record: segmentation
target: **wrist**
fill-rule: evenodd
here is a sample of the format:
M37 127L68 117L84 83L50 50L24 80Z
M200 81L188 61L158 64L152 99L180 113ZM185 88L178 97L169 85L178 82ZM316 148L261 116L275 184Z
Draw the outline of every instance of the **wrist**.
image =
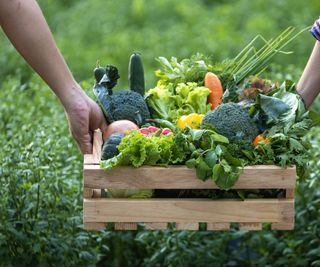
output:
M59 92L57 95L60 101L64 107L67 112L73 109L77 106L82 105L85 101L86 103L86 95L80 86L76 83L72 84L71 84Z
M302 91L298 91L297 88L295 92L297 94L300 100L303 104L304 108L307 109L308 107L306 103L305 96L303 92Z

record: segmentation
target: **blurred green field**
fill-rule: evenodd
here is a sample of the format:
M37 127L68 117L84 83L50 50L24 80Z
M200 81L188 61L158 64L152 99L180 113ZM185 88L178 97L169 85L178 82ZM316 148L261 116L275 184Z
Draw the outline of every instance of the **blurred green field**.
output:
M319 1L310 0L307 5L302 1L279 1L275 0L267 1L254 1L242 0L238 1L180 0L156 0L151 2L144 0L101 1L97 0L87 1L63 1L39 0L57 42L71 69L78 80L84 80L92 77L92 71L98 59L101 64L114 64L118 66L123 77L127 76L127 64L130 54L134 51L140 51L144 58L147 76L147 85L152 86L154 82L153 72L158 66L155 58L159 56L184 58L198 52L208 55L212 55L217 61L235 56L252 38L259 34L267 38L271 38L289 26L301 28L311 25L317 16L320 8ZM282 56L274 61L281 64L280 72L286 73L288 69L296 69L300 71L303 67L314 43L312 37L307 33L303 33L292 45L289 49L295 53L289 56ZM1 68L0 73L1 77L15 73L16 68L22 68L27 71L27 66L5 39L1 36L0 48L1 54L0 58ZM122 85L127 86L123 80Z
M175 232L169 231L116 233L108 231L88 232L82 229L82 157L69 133L63 109L51 91L33 72L16 52L4 35L0 33L0 234L0 266L192 266L227 266L227 262L236 261L241 266L320 266L320 164L318 160L320 155L320 129L316 128L308 135L314 146L310 153L310 179L298 185L296 203L296 230L291 232L263 231L258 233L233 231L229 233L191 232ZM65 1L39 0L41 6L60 49L76 78L88 93L93 83L93 70L98 60L102 65L113 64L120 68L120 87L127 87L127 67L130 54L134 51L140 51L143 57L148 88L154 87L155 81L154 71L159 67L155 58L159 56L184 58L198 52L211 56L218 61L235 56L254 36L260 34L269 39L289 26L294 26L300 29L312 24L319 14L320 1L276 0L265 1L259 0L220 1L200 0L159 0L81 1L69 0ZM266 71L265 76L280 80L287 78L298 79L314 44L314 39L305 31L288 48L294 54L278 56L270 68ZM319 99L312 108L320 110Z

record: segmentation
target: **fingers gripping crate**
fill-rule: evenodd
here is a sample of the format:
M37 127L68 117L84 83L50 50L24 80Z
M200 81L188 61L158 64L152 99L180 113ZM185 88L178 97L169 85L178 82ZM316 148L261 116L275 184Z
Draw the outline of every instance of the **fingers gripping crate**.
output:
M84 188L83 217L85 229L104 229L108 223L113 222L116 230L136 230L138 223L143 223L146 230L166 229L169 223L176 223L176 230L199 230L199 223L206 223L208 230L228 230L231 223L239 223L239 229L256 230L262 230L262 223L271 223L271 229L278 230L291 230L294 226L294 194L296 171L295 167L289 167L285 169L272 165L261 165L245 167L239 179L233 187L235 189L284 189L286 193L283 198L238 200L230 199L213 200L209 199L185 199L173 198L167 199L161 198L144 199L120 198L102 198L100 189L127 189L131 188L144 189L218 189L212 180L203 182L196 177L195 171L184 166L156 167L145 166L138 168L126 166L107 171L101 169L99 165L101 155L102 137L101 132L95 131L93 153L84 157Z

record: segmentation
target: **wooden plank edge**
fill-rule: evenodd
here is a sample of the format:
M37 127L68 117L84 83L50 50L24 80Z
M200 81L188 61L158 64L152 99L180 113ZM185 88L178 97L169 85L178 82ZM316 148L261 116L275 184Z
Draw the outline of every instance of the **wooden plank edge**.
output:
M99 198L103 197L104 193L103 192L102 193L103 189L96 189L88 188L84 188L83 191L83 197L86 198Z
M146 222L148 223L144 223L144 226L146 230L166 230L168 225L167 224L166 222Z
M209 223L208 221L207 226L207 231L229 231L230 229L230 223Z
M230 231L230 223L207 223L207 231ZM84 222L84 230L102 230L106 229L107 222ZM279 231L288 230L294 230L294 222L283 222L279 223L271 223L271 230L281 230ZM239 223L239 230L247 230L251 231L262 230L261 223ZM145 227L145 230L167 230L167 223L159 223L153 222L155 223L144 223ZM118 222L120 223L115 223L115 230L137 230L137 223L124 223ZM176 230L199 230L195 225L199 225L195 223L179 223Z
M258 230L262 230L262 223L239 223L239 229L242 230L250 230L250 231L254 230L254 231Z
M107 223L103 222L84 222L84 229L87 230L104 230L106 227Z
M84 188L83 191L83 197L86 198L92 198L93 196L93 189L89 188Z
M86 165L99 165L100 163L100 161L96 160L93 156L93 154L84 154L83 160L83 164Z
M218 189L217 185L210 179L204 182L198 179L193 169L189 169L185 166L156 167L144 166L138 168L134 168L129 166L125 166L106 171L101 169L99 165L89 164L84 166L83 174L84 178L84 186L91 188L102 188L125 189L132 188L155 189L206 189L210 188L214 189ZM295 180L296 176L295 171L295 167L291 167L286 169L271 165L269 168L277 170L277 173L273 173L273 176L268 176L268 171L263 175L256 177L257 169L251 169L256 166L245 167L245 173L241 175L239 179L231 189L285 189L289 190L295 188ZM250 170L254 170L254 172L250 174ZM159 175L153 175L158 172L159 172Z
M293 230L294 228L295 218L295 214L294 199L288 198L287 198L285 204L283 201L285 200L283 199L279 200L281 204L282 201L284 203L281 206L280 215L281 219L280 222L277 222L271 223L271 229L274 230Z
M94 162L98 162L99 163L101 159L101 153L103 142L102 135L102 131L101 133L100 129L96 129L93 134L93 152L92 154Z
M117 230L137 230L138 226L138 224L133 222L116 222L114 225L114 229Z
M274 223L271 224L271 230L294 230L294 221L290 222L286 222Z
M286 189L285 192L285 197L288 199L294 199L295 195L295 189Z
M112 222L164 222L177 222L181 223L206 222L226 223L233 222L250 223L254 222L261 223L265 222L274 223L279 223L291 219L294 215L294 200L288 199L263 199L247 200L243 201L239 200L219 200L197 199L114 199L102 198L100 199L84 199L84 217L86 221L95 222L104 221L108 220Z
M176 222L176 230L199 230L199 223L188 223L180 222Z

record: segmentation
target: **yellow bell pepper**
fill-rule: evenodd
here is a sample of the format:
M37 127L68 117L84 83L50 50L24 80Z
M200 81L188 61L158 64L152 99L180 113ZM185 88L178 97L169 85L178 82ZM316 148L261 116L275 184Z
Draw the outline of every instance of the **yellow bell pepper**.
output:
M204 116L204 114L190 113L192 114L186 115L185 115L179 118L176 123L179 128L182 129L186 128L187 125L192 128L195 129L199 128Z

